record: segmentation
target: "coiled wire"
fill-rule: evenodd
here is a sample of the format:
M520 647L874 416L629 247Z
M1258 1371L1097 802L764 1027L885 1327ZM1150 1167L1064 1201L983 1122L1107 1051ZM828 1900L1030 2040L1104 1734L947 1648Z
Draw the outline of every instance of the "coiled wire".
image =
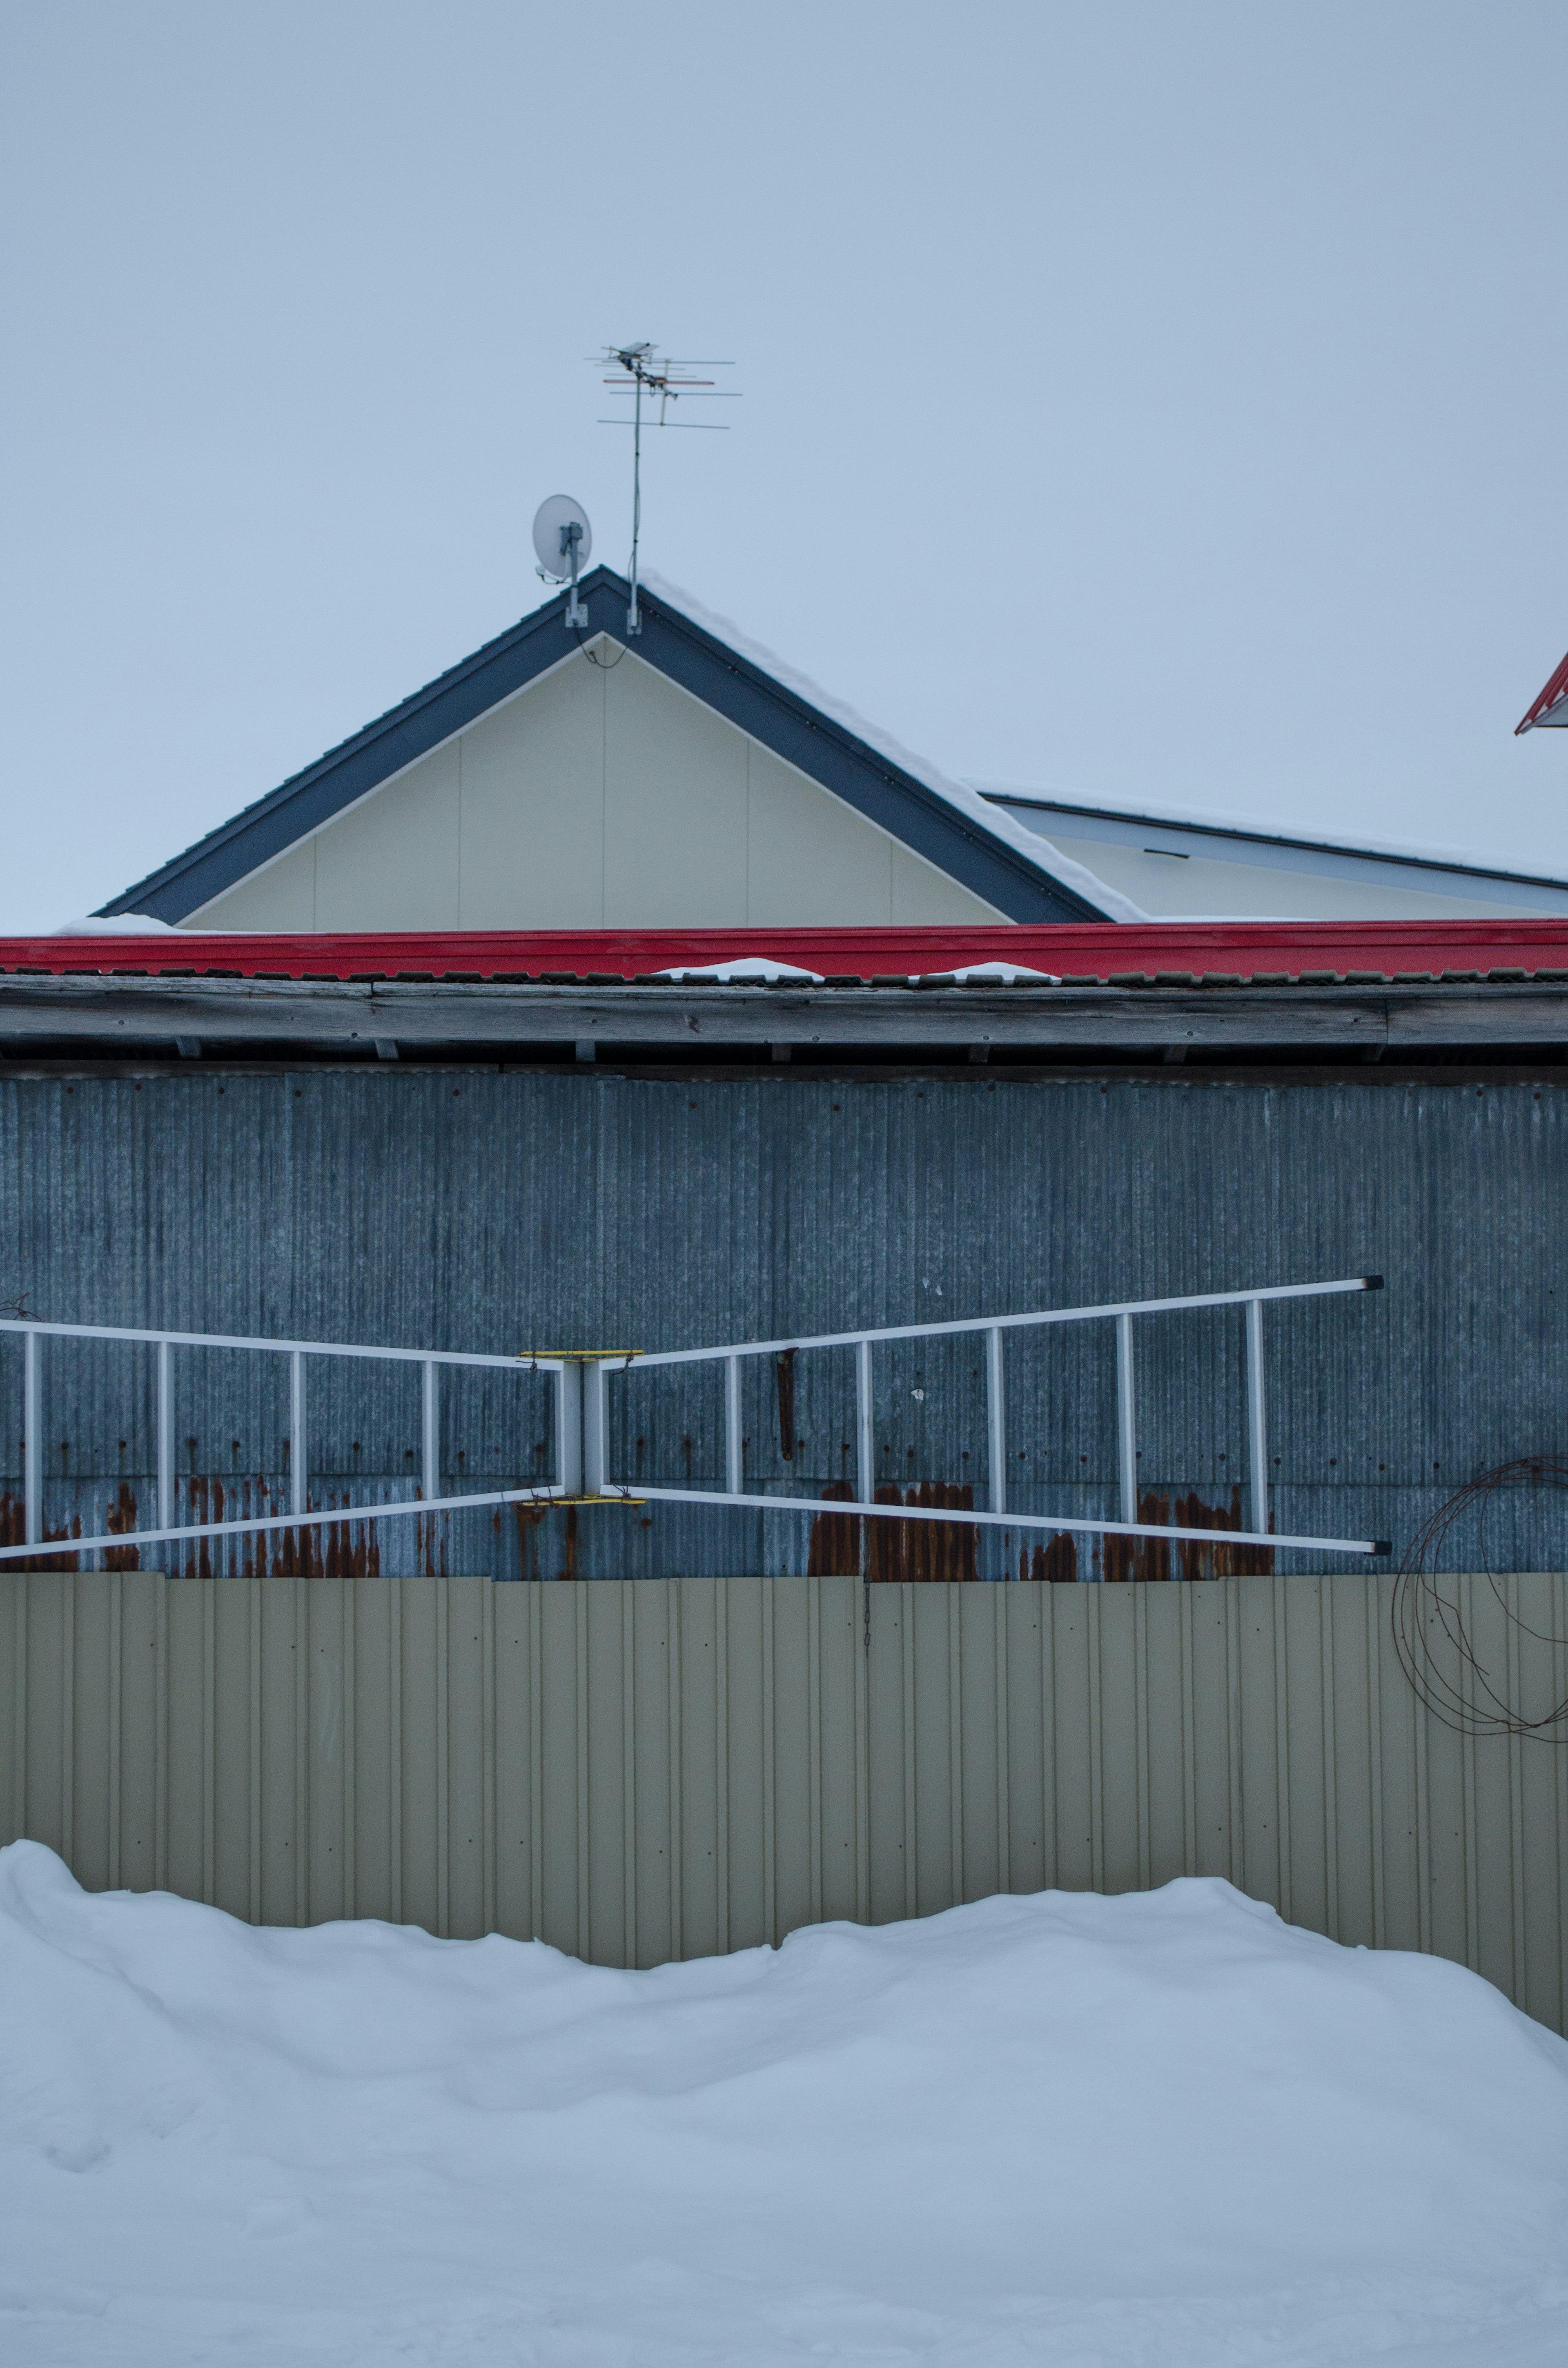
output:
M1568 1456L1545 1454L1512 1460L1480 1474L1454 1494L1430 1516L1408 1548L1397 1576L1392 1611L1393 1640L1402 1667L1418 1698L1438 1721L1464 1736L1524 1736L1568 1744L1568 1695L1538 1717L1527 1718L1506 1694L1506 1670L1496 1671L1482 1656L1463 1614L1458 1584L1445 1585L1449 1540L1469 1515L1476 1518L1479 1551L1466 1565L1482 1575L1509 1624L1541 1645L1568 1647L1568 1637L1533 1628L1510 1604L1487 1560L1487 1520L1498 1496L1525 1487L1551 1488L1568 1486Z

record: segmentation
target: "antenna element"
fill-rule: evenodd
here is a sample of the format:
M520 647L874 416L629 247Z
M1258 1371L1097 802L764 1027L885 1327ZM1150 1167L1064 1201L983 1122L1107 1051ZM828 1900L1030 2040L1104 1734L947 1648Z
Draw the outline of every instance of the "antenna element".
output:
M674 373L697 369L733 367L733 363L661 359L652 342L645 341L622 347L608 346L596 360L618 366L623 376L605 378L604 384L617 391L629 390L633 393L632 416L603 421L598 424L630 426L633 432L633 507L627 632L630 638L642 632L638 597L638 560L641 516L640 470L644 394L658 398L658 418L647 420L648 426L721 428L721 423L667 420L667 406L686 394L699 400L739 399L738 393L716 390L712 381L678 377Z

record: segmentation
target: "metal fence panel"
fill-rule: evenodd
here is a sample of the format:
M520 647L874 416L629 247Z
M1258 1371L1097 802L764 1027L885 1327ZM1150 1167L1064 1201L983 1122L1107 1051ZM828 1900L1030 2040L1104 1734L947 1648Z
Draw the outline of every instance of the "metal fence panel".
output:
M1365 1272L1386 1276L1382 1293L1271 1313L1267 1358L1277 1530L1406 1541L1462 1479L1512 1457L1555 1449L1568 1364L1568 1232L1561 1073L1491 1083L779 1076L666 1080L386 1064L357 1071L0 1078L0 1296L49 1318L484 1350L684 1346ZM463 1513L323 1537L324 1570L626 1577L804 1568L806 1521L652 1504L642 1512ZM1219 1313L1148 1320L1138 1332L1140 1494L1228 1519L1246 1499L1240 1319ZM147 1520L154 1499L150 1351L45 1344L45 1496L51 1534ZM1117 1503L1110 1330L1006 1344L1013 1508L1105 1516ZM180 1513L286 1508L288 1414L281 1363L202 1352L177 1367ZM411 1497L420 1464L419 1390L403 1372L318 1365L311 1367L307 1427L315 1501ZM974 1360L906 1352L878 1366L877 1478L983 1486L986 1448ZM849 1377L840 1352L816 1352L791 1373L792 1453L785 1458L778 1376L744 1375L748 1477L819 1495L850 1463ZM633 1477L718 1477L723 1466L717 1389L668 1380L612 1389L617 1449ZM443 1479L533 1478L544 1452L542 1382L443 1383ZM1494 1508L1489 1560L1551 1570L1568 1555L1568 1499L1515 1492ZM0 1338L0 1533L14 1533L22 1479L20 1346ZM192 1553L186 1574L267 1572L262 1548L232 1540ZM981 1575L1017 1574L1020 1535L979 1543ZM1128 1576L1165 1577L1172 1550L1157 1544ZM1105 1566L1080 1540L1080 1574Z
M0 1838L47 1841L90 1889L165 1887L266 1924L374 1915L459 1937L499 1929L604 1964L643 1965L769 1942L824 1918L886 1921L1007 1890L1144 1888L1183 1874L1221 1874L1291 1919L1344 1942L1431 1951L1469 1964L1554 2029L1568 2008L1568 1746L1537 1738L1463 1736L1419 1705L1393 1653L1391 1580L1350 1574L1153 1584L879 1585L865 1595L853 1577L498 1584L475 1577L193 1578L122 1571L0 1577L0 1694L10 1725L0 1760ZM1477 1656L1528 1713L1568 1696L1568 1577L1539 1573L1454 1582Z

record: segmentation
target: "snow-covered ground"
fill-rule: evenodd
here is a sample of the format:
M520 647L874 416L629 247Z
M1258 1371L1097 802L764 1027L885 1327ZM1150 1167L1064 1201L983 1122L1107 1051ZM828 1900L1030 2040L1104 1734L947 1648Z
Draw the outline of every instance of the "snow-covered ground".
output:
M371 1923L262 1932L168 1896L85 1896L50 1851L25 1842L0 1851L0 2357L11 2368L47 2362L182 2368L187 2363L562 2363L564 2368L703 2368L703 2363L1199 2368L1337 2362L1519 2368L1568 2362L1568 2049L1468 1973L1430 1959L1346 1950L1290 1928L1217 1881L1184 1881L1151 1896L1002 1897L899 1927L818 1927L770 1950L633 1974L586 1968L540 1945L447 1942Z

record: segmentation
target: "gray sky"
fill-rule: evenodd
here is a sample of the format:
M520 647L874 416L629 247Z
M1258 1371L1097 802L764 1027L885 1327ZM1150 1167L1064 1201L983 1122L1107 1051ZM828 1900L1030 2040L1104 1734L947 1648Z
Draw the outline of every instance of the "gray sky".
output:
M656 438L645 474L645 558L951 772L1245 813L1269 824L1456 844L1568 872L1568 734L1510 735L1568 643L1567 330L1559 257L1568 207L1568 16L1558 0L1313 0L1312 6L992 0L560 6L435 1L3 0L0 119L5 330L0 746L7 828L0 928L42 927L93 907L537 604L530 516L557 489L586 502L600 557L625 565L630 456L585 358L609 337L737 359L733 433Z

